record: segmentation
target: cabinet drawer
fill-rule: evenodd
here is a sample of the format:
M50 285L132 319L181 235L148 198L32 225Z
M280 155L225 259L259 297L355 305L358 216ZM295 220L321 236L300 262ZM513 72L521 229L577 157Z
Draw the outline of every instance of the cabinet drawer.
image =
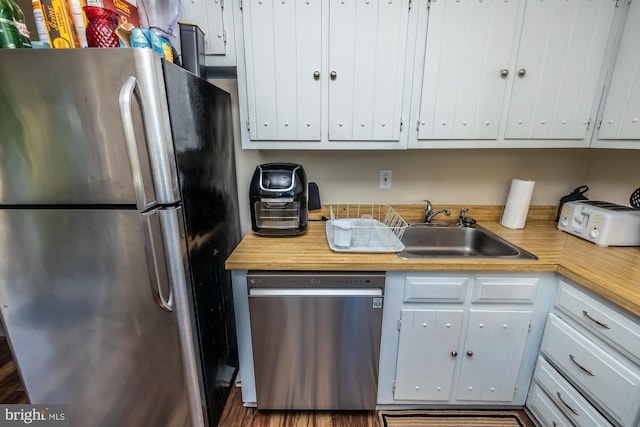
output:
M473 294L472 302L477 303L533 303L540 279L539 277L502 277L480 276L476 278L476 282Z
M610 426L611 424L574 388L547 362L543 359L539 358L534 376L536 383L540 385L547 394L546 398L553 402L562 413L576 425L583 427L595 427Z
M404 295L404 302L463 302L467 289L470 278L467 276L434 277L424 276L407 276L405 280Z
M556 316L550 313L542 344L542 350L564 374L577 383L585 393L589 395L622 424L626 426L635 425L640 408L640 372L637 366L630 367L623 363L622 358L616 359L614 354L610 354L572 328Z
M548 395L542 390L538 384L534 383L528 398L527 407L536 415L536 419L541 422L543 426L562 427L573 427L573 425L556 406Z
M556 306L591 331L625 352L640 362L640 324L620 313L589 295L561 280L556 300Z

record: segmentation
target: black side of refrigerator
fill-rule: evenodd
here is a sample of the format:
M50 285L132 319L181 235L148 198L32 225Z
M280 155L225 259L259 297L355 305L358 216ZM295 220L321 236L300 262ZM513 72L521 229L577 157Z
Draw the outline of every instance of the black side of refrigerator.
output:
M173 64L163 62L166 88L186 230L187 254L190 266L191 289L197 326L207 411L210 426L217 425L229 394L238 364L231 278L230 272L225 270L224 262L240 240L240 231L230 94Z

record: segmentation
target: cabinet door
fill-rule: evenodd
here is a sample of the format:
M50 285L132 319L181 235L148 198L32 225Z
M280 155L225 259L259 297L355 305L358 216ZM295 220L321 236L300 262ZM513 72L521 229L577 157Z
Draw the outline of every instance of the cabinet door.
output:
M418 125L418 139L497 139L505 91L511 78L509 71L521 0L479 1L440 0L431 3L428 14L427 38Z
M394 397L398 400L417 400L448 401L451 396L453 378L457 357L463 314L463 310L422 310L404 309L402 312Z
M194 23L198 25L205 35L204 40L204 44L205 54L212 55L225 55L226 51L226 39L225 28L223 18L223 0L215 0L211 1L203 0L190 0L182 2L183 11L182 22Z
M245 0L243 12L244 33L250 137L253 140L320 140L321 108L321 78L322 24L321 0L293 1L258 0Z
M613 74L602 119L602 123L599 133L599 139L640 139L640 49L638 49L638 41L640 37L640 4L636 2L631 2L629 12Z
M369 141L386 140L395 141L400 139L401 114L409 7L408 0L331 0L329 4L329 100L329 140L358 140Z
M582 139L586 137L597 89L616 4L616 0L567 0L563 1L547 0L527 1L516 66L505 134L505 138L560 139Z
M511 401L515 392L520 367L526 342L530 319L532 315L532 311L495 311L471 310L468 323L464 348L460 355L463 359L457 388L456 399L461 400L490 401Z

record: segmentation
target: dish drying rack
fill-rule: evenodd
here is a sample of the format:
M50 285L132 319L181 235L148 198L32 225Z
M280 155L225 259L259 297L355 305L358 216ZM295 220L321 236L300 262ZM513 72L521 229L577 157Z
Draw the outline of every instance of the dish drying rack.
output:
M401 240L408 224L392 207L382 204L374 204L351 203L347 204L330 204L330 219L326 224L327 238L331 249L338 252L400 252L405 249ZM332 222L336 220L350 220L352 233L350 247L337 247L333 241L333 227Z

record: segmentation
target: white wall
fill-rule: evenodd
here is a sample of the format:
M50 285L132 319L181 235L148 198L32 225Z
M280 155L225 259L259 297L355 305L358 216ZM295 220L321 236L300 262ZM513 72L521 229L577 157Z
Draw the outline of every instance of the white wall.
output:
M232 79L214 80L215 84L231 93L234 104L236 162L242 233L251 230L248 187L256 165L268 162L292 162L303 164L309 180L318 183L322 203L355 202L372 202L406 204L420 203L425 198L438 205L500 205L505 202L509 184L513 178L536 180L532 205L556 205L561 197L580 185L588 185L591 189L585 194L591 199L628 204L630 194L640 186L640 150L554 149L471 149L449 150L369 151L241 150L236 81ZM379 169L392 169L392 189L378 190Z

